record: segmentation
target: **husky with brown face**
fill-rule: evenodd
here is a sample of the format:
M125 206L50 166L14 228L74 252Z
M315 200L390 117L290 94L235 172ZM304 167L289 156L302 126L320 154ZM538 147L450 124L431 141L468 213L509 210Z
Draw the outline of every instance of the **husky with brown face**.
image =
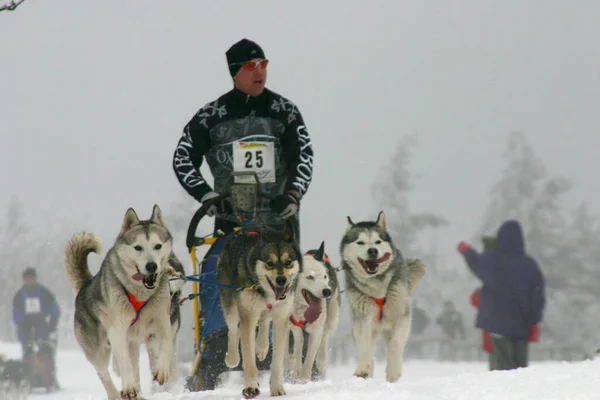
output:
M239 346L241 341L242 363L245 385L242 393L245 398L253 398L260 394L258 383L258 370L256 364L256 329L259 322L272 321L273 341L270 383L270 391L272 396L284 395L284 359L286 338L289 334L288 320L293 304L298 275L302 270L303 260L292 225L288 222L283 233L264 226L248 226L234 234L225 245L217 265L217 281L221 284L233 286L239 290L227 287L219 286L219 294L224 316L228 329L228 348L225 360L226 367L235 368L240 362Z
M400 251L395 247L387 229L384 213L380 212L376 221L366 221L355 223L348 217L349 224L342 239L340 249L347 287L347 299L351 313L352 333L356 345L358 362L354 375L365 378L373 377L373 347L380 334L385 343L387 352L386 380L395 383L402 375L403 351L408 338L411 326L412 293L415 287L425 275L425 265L418 259L404 259Z
M94 366L110 400L140 398L139 355L140 344L144 343L156 352L151 358L152 373L156 382L162 385L168 381L173 367L172 358L174 353L175 333L179 325L171 324L172 304L169 282L171 268L169 262L176 263L172 249L172 237L165 224L160 208L155 205L150 219L141 221L131 207L125 215L119 235L103 261L100 270L94 277L91 273L86 258L91 252L100 252L100 241L91 233L81 233L75 234L65 248L65 269L76 294L74 323L75 335L89 362ZM108 369L111 353L122 378L122 391L117 391Z

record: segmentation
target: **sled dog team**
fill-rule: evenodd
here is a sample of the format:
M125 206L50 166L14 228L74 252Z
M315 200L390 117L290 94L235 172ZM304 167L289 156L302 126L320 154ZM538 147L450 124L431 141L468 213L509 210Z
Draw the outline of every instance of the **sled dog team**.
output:
M243 395L248 399L260 395L256 358L263 361L272 345L272 359L270 371L270 395L284 395L284 370L289 370L296 381L307 382L314 364L319 372L326 368L329 338L338 326L341 301L341 294L336 270L344 271L346 286L344 295L350 310L352 331L357 353L356 377L373 377L373 346L380 336L387 348L386 380L395 383L402 375L403 352L411 328L411 297L415 287L425 274L425 266L420 260L405 258L390 238L384 213L380 212L375 221L353 222L350 216L340 244L341 266L335 269L330 261L323 242L316 248L302 252L290 223L282 232L264 227L254 227L235 232L224 247L217 266L217 282L248 290L235 290L220 286L218 290L228 330L228 348L224 362L230 369L242 362L244 381ZM109 399L141 399L139 368L140 344L146 344L153 379L161 386L178 380L177 336L181 322L178 299L184 280L169 280L173 276L184 275L184 268L173 252L172 239L159 207L155 205L149 219L141 220L132 208L127 210L116 240L105 256L97 274L91 275L87 260L89 253L101 253L99 240L91 233L76 233L65 247L65 269L76 295L74 323L75 335L88 360L95 368ZM117 389L109 373L111 355L113 369L122 379L121 390ZM307 353L302 361L303 331L308 334ZM294 351L289 353L290 331L294 340ZM272 323L272 337L269 341L269 329Z

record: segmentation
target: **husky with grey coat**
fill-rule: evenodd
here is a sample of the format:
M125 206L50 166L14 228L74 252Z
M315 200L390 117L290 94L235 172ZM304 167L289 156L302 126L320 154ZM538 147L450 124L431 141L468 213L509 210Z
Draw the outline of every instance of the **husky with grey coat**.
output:
M94 366L110 400L121 399L140 399L139 348L142 343L158 352L151 368L154 379L160 386L168 381L172 365L174 332L171 322L171 300L169 282L170 273L169 260L172 256L172 237L165 224L160 208L155 204L151 219L141 221L132 207L126 212L119 235L104 259L98 273L94 277L90 271L87 260L89 253L100 251L100 242L92 233L76 233L65 248L65 269L76 294L74 324L75 335L89 362ZM108 370L111 352L122 378L122 391L117 390Z
M179 277L179 279L170 280L169 284L171 300L170 315L171 326L173 334L173 354L171 358L171 365L167 382L169 384L173 384L177 382L180 376L179 365L178 335L181 327L181 304L180 306L181 293L185 280L180 277L185 275L185 270L183 265L173 252L169 258L169 266L173 271L169 271L172 276ZM157 361L159 350L157 341L149 340L146 344L148 355L150 369L154 371ZM112 361L113 369L116 375L120 377L120 369L113 354Z
M348 217L348 226L341 241L340 249L347 287L346 292L351 314L352 334L356 345L358 362L354 375L365 378L372 377L374 364L373 348L376 341L380 335L386 346L387 355L386 378L388 382L396 382L402 375L403 352L411 329L411 298L413 290L425 274L425 265L418 259L404 259L401 253L394 245L388 231L383 210L375 221L366 221L355 223Z
M293 227L288 219L283 233L262 225L249 225L234 233L224 247L217 264L217 280L219 284L219 294L224 316L228 329L228 345L225 361L226 367L235 368L240 362L240 343L242 366L245 384L242 393L245 398L253 398L260 395L256 358L263 360L268 352L269 342L261 340L262 334L257 340L256 333L257 326L268 330L268 325L272 320L273 328L272 359L271 363L270 386L271 396L284 395L284 362L286 338L289 334L288 320L293 304L298 275L302 270L303 261ZM239 290L234 290L223 285L232 286Z

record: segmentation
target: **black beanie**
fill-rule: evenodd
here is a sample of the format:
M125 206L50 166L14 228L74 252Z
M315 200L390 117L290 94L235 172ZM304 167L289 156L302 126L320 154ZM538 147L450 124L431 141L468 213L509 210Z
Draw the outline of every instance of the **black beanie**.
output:
M227 50L226 55L230 73L233 78L242 66L242 64L240 64L255 58L266 58L262 49L257 43L244 38L233 45Z
M27 267L23 273L23 278L30 277L36 278L37 276L37 274L34 268L32 267Z

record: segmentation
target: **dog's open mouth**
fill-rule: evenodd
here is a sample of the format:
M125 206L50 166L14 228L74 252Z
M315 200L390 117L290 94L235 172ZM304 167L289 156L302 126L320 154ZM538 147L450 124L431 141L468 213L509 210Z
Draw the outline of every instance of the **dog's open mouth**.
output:
M376 273L380 264L386 261L391 257L391 253L388 252L378 259L374 259L364 260L359 257L358 259L360 263L365 270L367 274L371 275Z
M281 287L273 285L273 284L269 278L267 278L267 280L273 291L275 295L276 300L281 300L285 299L289 284L283 287Z
M142 281L143 284L145 288L150 289L154 289L156 285L158 274L153 274L145 275L139 272L138 272L132 276L132 280L133 279L137 281Z
M302 289L301 292L304 298L308 304L308 307L304 314L304 319L309 323L311 323L318 319L322 311L322 304L321 299L315 296L310 292L305 289Z

